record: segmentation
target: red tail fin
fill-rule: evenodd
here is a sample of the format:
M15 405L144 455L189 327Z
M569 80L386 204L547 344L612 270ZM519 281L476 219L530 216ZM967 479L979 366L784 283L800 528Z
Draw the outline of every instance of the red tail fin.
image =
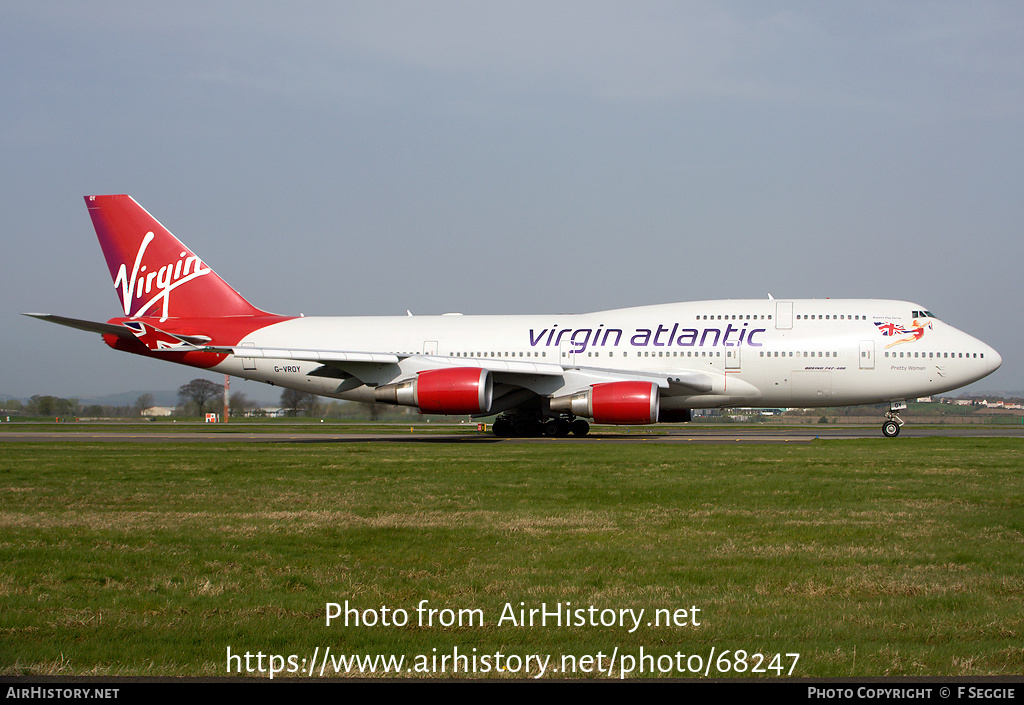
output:
M258 316L267 314L254 307L217 275L145 210L128 195L86 196L86 203L125 314L133 318L144 316L175 318Z

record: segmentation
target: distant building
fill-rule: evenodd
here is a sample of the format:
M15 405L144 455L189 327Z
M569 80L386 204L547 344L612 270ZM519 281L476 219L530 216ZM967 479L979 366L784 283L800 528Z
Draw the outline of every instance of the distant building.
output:
M173 412L173 409L166 407L160 407L154 406L142 410L141 415L145 417L164 417L171 416Z

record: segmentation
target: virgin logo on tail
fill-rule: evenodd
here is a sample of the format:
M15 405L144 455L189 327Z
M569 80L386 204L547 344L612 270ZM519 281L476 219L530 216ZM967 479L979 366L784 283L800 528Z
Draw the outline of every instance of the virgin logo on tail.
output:
M146 250L156 235L151 231L146 233L137 253L130 278L126 266L123 262L114 280L115 289L120 288L120 295L125 315L129 315L134 318L144 315L159 302L162 302L161 321L167 320L169 313L170 293L177 288L198 277L212 273L211 269L205 267L200 259L186 251L181 252L176 262L165 264L157 268L142 264ZM151 294L150 298L133 310L133 301L140 301Z

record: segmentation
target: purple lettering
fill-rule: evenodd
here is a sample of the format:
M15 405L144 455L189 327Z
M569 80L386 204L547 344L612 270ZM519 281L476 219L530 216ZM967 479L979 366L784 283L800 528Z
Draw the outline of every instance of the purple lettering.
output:
M580 353L585 351L590 336L591 330L589 329L580 329L573 331L570 342L576 346L573 352ZM581 333L585 334L582 341L578 341L577 336Z
M676 341L677 346L691 347L695 345L698 334L698 329L683 329L680 335Z
M618 346L620 342L622 334L622 329L606 329L601 344L602 346L606 345L610 333L614 332L616 334L615 341L613 344L614 346Z
M735 344L729 341L730 335L738 331L739 329L734 328L730 322L726 329L725 334L722 341L724 346L730 347Z
M645 347L650 344L651 330L647 329L637 329L637 333L631 338L631 345L641 347Z
M731 347L747 346L758 347L763 346L756 337L768 331L764 328L748 329L748 323L743 323L741 328L728 322L724 330L717 328L681 328L677 322L671 328L659 323L655 329L637 328L630 339L631 347L662 347L675 346L682 347L707 346L712 347L720 345ZM603 324L596 329L586 328L577 329L552 327L539 330L529 329L528 335L531 347L544 346L561 346L565 338L573 347L573 352L580 353L591 347L612 345L617 348L621 343L624 330L613 328L603 329ZM159 286L162 281L162 274L155 274ZM139 277L140 285L148 277ZM165 272L170 273L169 266Z
M718 345L719 339L721 332L719 329L708 328L703 331L700 344L702 348L705 345L707 338L710 333L714 333L714 339L711 345L714 346Z

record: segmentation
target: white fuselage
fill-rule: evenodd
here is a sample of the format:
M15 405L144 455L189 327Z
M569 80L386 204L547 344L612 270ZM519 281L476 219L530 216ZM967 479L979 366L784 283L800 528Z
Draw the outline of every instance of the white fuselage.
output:
M398 354L397 363L367 369L356 382L324 374L320 362L229 357L214 369L230 374L344 399L373 401L373 388L439 365L473 367L485 360L492 370L507 362L517 367L516 383L544 397L571 394L601 380L602 371L692 377L695 372L712 387L698 391L684 384L662 390L662 409L734 406L770 407L854 405L903 400L954 389L976 381L998 368L1002 359L992 347L931 316L921 306L908 302L880 300L768 300L725 300L656 305L572 315L348 317L309 317L287 320L254 331L239 343L242 347L358 351ZM544 366L548 373L523 377L523 364ZM557 364L565 371L554 376L549 371Z

